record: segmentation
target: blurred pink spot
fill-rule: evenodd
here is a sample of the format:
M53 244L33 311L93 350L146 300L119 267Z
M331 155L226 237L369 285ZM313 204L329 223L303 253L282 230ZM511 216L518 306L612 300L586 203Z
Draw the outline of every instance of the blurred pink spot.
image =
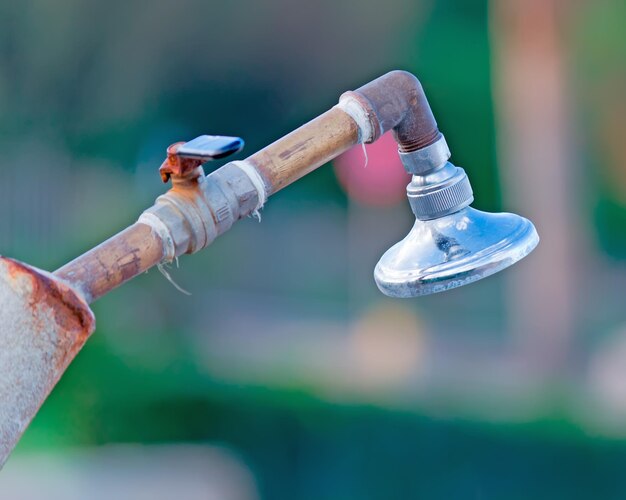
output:
M390 133L386 133L375 143L366 145L368 161L365 167L365 157L362 146L359 144L338 157L334 161L335 172L340 184L352 199L364 204L378 206L393 205L404 199L406 192L406 187L410 180L410 176L405 172L397 153L397 144Z

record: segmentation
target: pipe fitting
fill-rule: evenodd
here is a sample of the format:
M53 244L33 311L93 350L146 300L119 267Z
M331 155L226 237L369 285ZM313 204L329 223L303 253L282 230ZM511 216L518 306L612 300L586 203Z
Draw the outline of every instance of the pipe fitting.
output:
M335 107L341 110L350 116L358 126L359 132L358 143L370 143L375 141L375 128L377 124L372 114L368 113L367 109L362 100L355 96L353 92L348 92L340 96L339 102Z
M401 150L398 151L401 160L407 172L414 175L423 175L442 167L447 161L450 158L451 154L444 136L442 134L439 139L430 145L412 152L405 152Z
M238 220L250 214L257 209L260 197L257 187L246 172L232 162L205 177L201 167L197 167L193 176L183 179L172 177L173 187L166 193L157 198L156 202L141 215L139 222L150 225L164 241L171 241L171 250L164 253L164 261L170 261L183 254L195 253L211 244L216 238L228 230Z
M407 187L407 194L411 208L417 219L422 220L432 220L458 211L473 203L473 192L467 176L463 169L448 163L444 167L428 176L413 175L412 181Z
M386 132L392 130L401 151L410 152L426 147L438 140L441 135L439 131L431 109L419 80L409 72L396 70L392 71L353 91L346 92L341 96L340 101L351 98L360 104L369 120L373 133L367 143L373 142Z
M473 192L467 176L463 169L456 167L448 161L451 155L444 136L440 135L439 139L426 147L410 152L399 151L399 155L406 171L413 174L412 181L407 187L407 195L413 212L418 220L432 220L458 211L469 205L473 200Z
M157 198L154 205L146 210L139 219L140 222L150 225L156 230L167 235L166 239L172 242L169 254L164 256L164 260L169 261L185 253L194 253L204 247L215 238L215 229L212 215L203 195L206 181L202 167L196 167L193 172L193 176L182 178L172 176L173 186L169 191ZM154 224L155 217L160 223L158 227ZM162 228L166 227L166 233Z

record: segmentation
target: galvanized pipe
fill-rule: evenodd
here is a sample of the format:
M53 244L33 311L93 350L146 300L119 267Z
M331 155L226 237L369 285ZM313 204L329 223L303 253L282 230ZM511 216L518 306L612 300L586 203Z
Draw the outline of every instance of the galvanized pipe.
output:
M144 212L138 222L50 274L12 260L0 257L0 336L0 467L4 462L19 438L66 368L94 329L93 315L87 305L137 275L162 262L167 262L182 254L195 252L207 246L235 222L261 208L268 197L360 142L372 142L388 130L393 130L402 151L409 151L435 143L440 135L421 87L415 77L406 72L394 71L353 92L344 93L337 106L244 160L230 163L205 177L201 167L183 177L172 177L173 188L157 199L155 205Z

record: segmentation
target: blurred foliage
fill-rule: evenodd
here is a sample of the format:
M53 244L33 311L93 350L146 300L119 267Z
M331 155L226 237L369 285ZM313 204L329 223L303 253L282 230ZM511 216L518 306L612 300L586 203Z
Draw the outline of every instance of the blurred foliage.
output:
M430 419L411 413L385 410L372 406L330 405L302 391L274 390L262 387L241 387L215 382L202 375L181 355L164 370L152 373L111 353L101 336L95 336L70 368L18 447L21 451L44 446L97 445L112 442L218 442L235 448L255 473L263 499L312 499L465 498L469 497L522 499L529 498L621 498L626 484L622 471L626 458L626 444L589 438L559 417L535 424L497 425L458 420Z
M626 4L619 0L603 0L583 6L578 12L572 39L573 50L572 61L576 77L575 81L582 103L581 131L590 137L588 158L586 162L588 166L585 180L598 188L589 191L594 223L600 246L610 256L620 259L626 258L626 199L623 195L626 191L626 145L622 139L626 128L626 107L623 96L626 85Z

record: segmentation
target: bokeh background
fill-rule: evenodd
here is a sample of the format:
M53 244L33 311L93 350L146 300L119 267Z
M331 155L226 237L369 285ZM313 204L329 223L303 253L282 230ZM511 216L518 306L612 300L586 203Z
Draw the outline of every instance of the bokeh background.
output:
M626 140L626 4L621 0L420 0L272 1L7 0L0 2L0 252L51 271L132 222L164 189L157 171L169 143L206 133L242 135L248 155L334 105L339 95L393 69L406 69L419 75L457 164L468 170L479 210L519 212L535 221L543 242L533 254L510 270L470 286L415 300L387 300L377 291L371 275L379 255L408 232L413 219L404 194L406 179L389 138L368 147L368 165L359 147L274 196L262 211L262 222L245 219L204 252L183 259L169 272L192 296L181 295L156 269L139 277L94 304L98 328L38 414L0 476L1 498L175 498L266 499L516 498L624 498L626 494Z

